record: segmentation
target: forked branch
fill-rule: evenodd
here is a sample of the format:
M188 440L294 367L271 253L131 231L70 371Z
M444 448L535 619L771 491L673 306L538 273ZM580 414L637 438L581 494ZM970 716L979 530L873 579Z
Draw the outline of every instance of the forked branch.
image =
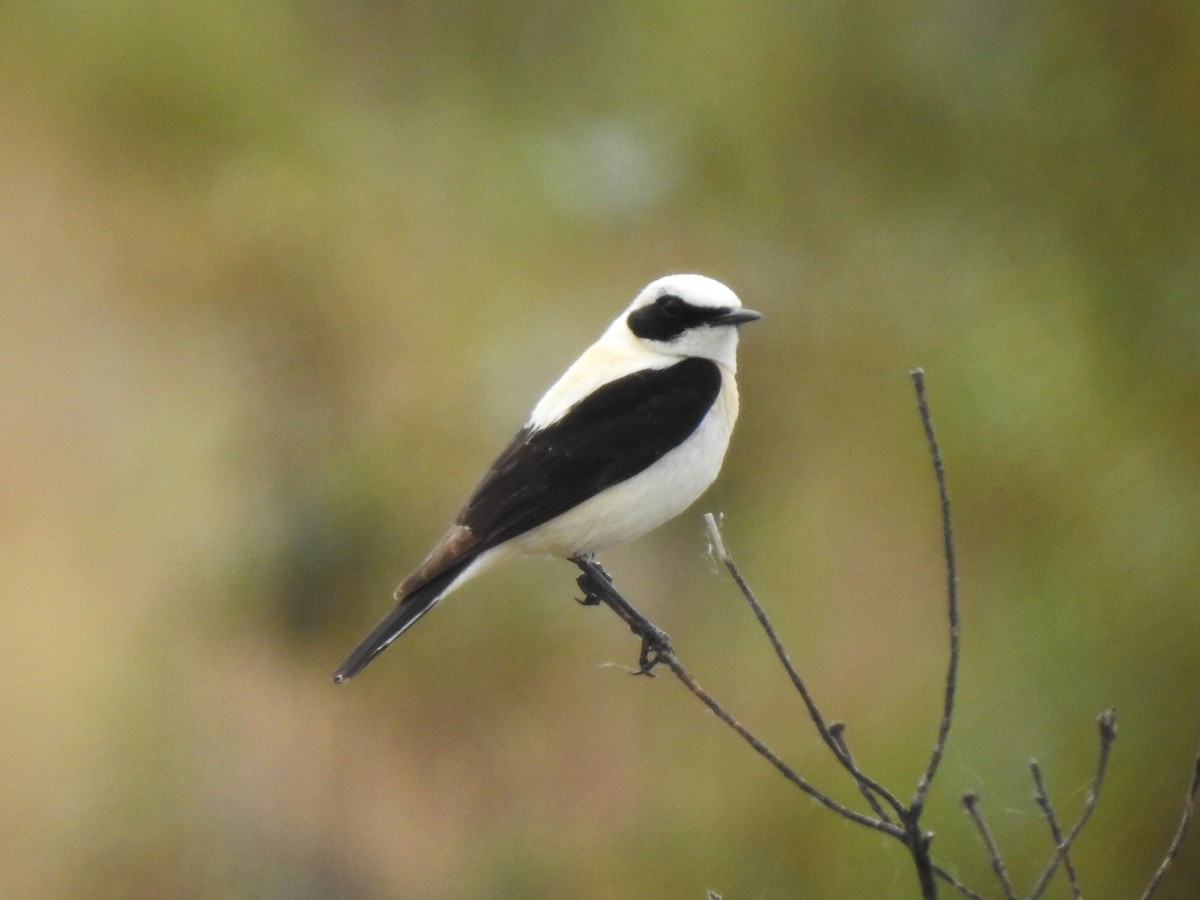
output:
M920 827L920 819L930 787L943 755L952 723L959 657L959 618L957 596L957 576L949 501L944 469L925 394L923 373L919 368L911 373L937 482L942 516L942 531L947 573L950 636L950 650L942 716L930 761L919 778L913 800L906 806L896 794L865 773L851 755L841 723L829 724L792 661L766 613L727 548L714 515L704 516L712 549L729 572L769 640L776 655L791 680L823 742L854 781L875 815L862 814L843 805L804 779L718 703L681 664L666 634L642 615L616 589L609 574L589 556L573 560L583 573L578 580L587 604L607 604L643 641L636 674L650 674L657 665L666 665L692 693L797 787L843 817L884 833L904 843L912 857L923 897L931 900L937 896L937 877L969 897L977 897L944 869L934 864L930 855L931 834Z
M1064 839L1056 839L1056 851L1040 876L1029 896L1029 900L1038 900L1045 891L1059 864L1068 858L1069 851L1096 807L1117 733L1114 709L1108 709L1097 718L1099 733L1099 751L1096 771L1079 817L1074 826ZM1044 795L1040 782L1040 770L1033 764L1039 792ZM1072 873L1069 878L1078 897L1077 878ZM1058 821L1051 808L1047 816L1054 824ZM1049 805L1048 797L1045 801L1044 811ZM1052 824L1052 829L1058 826Z
M609 574L590 556L573 560L582 573L577 581L584 593L584 603L608 605L643 642L636 674L652 675L656 667L664 664L689 691L797 788L844 818L887 835L903 843L912 857L923 900L937 900L937 879L970 900L985 900L931 858L931 834L919 825L932 784L942 762L953 722L961 648L957 569L950 501L942 458L927 402L923 370L914 368L911 375L937 485L941 513L949 645L941 716L930 758L917 781L912 799L906 805L896 794L865 773L851 753L842 722L828 722L796 668L765 611L728 550L715 516L705 514L706 529L713 552L731 575L792 682L823 742L854 781L872 814L861 813L837 801L795 771L710 695L681 663L667 635L633 607L617 590ZM1115 715L1111 709L1099 716L1100 746L1096 772L1078 820L1066 834L1050 800L1038 763L1030 761L1037 801L1048 824L1056 849L1034 886L1028 900L1040 899L1060 865L1067 871L1073 897L1080 898L1079 880L1070 858L1070 849L1096 807L1116 734ZM1150 900L1182 846L1200 794L1200 758L1198 754L1182 817L1171 845L1141 899ZM974 793L963 795L963 803L980 834L993 869L1006 900L1017 900L1017 893Z
M685 687L706 705L709 709L797 787L833 811L854 822L897 837L900 831L894 824L859 813L838 802L799 775L763 742L746 728L705 690L679 661L673 648L665 634L642 615L617 591L610 575L591 558L578 558L573 560L583 573L577 580L588 604L604 604L617 611L619 615L643 641L640 666L633 674L652 674L651 670L658 665L666 665Z

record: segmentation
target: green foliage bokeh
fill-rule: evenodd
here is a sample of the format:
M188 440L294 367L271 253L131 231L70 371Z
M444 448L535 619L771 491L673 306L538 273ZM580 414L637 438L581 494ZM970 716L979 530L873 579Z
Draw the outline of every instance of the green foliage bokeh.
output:
M905 796L933 742L946 655L937 500L906 372L925 367L957 512L965 637L959 715L928 814L939 861L978 890L993 890L987 861L955 798L977 790L1019 885L1027 888L1051 850L1025 767L1036 756L1065 819L1074 818L1095 762L1095 714L1116 705L1121 729L1105 796L1072 859L1095 896L1135 897L1159 860L1178 816L1200 719L1200 16L1191 4L618 3L602 5L201 0L172 4L123 1L0 5L0 373L2 697L0 895L28 897L704 897L912 897L917 889L902 850L806 801L670 681L626 678L637 646L612 617L571 604L573 569L560 562L525 562L469 585L349 686L334 689L327 675L370 625L536 397L646 281L670 271L702 271L725 281L766 318L743 333L742 417L719 485L681 520L606 559L629 596L666 629L697 676L811 780L854 802L745 611L705 555L699 511L723 511L729 543L830 717L843 720L862 765ZM1200 854L1193 839L1159 897L1194 897Z

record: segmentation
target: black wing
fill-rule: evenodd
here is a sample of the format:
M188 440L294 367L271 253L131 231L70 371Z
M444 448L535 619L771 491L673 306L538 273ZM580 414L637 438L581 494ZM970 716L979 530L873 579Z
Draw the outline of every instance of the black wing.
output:
M607 384L573 406L560 420L540 430L522 429L497 460L460 513L456 523L468 527L486 550L560 515L603 490L640 473L684 441L698 427L716 399L723 379L717 364L707 359L688 358L665 368L641 370Z

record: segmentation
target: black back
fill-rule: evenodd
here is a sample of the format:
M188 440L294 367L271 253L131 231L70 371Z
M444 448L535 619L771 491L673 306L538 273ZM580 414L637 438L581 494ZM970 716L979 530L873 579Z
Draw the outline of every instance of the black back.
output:
M698 427L717 398L723 378L716 363L703 358L687 358L666 368L641 370L607 384L576 404L558 421L542 429L523 428L496 461L458 516L458 524L468 526L481 543L480 550L498 545L565 512L607 488L640 473L684 441Z

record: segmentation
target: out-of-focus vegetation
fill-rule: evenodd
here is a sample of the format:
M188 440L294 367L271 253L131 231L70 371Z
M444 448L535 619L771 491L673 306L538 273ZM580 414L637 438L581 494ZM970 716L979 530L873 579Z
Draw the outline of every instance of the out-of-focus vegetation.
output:
M592 5L204 0L172 4L120 0L0 6L0 536L0 703L0 895L15 897L703 897L911 897L916 887L902 850L802 799L669 679L627 678L637 645L612 616L572 604L574 570L559 561L516 565L465 588L346 688L329 683L331 669L371 624L541 391L647 280L686 269L721 277L766 316L742 341L743 418L720 482L692 514L606 559L625 591L673 636L684 663L803 772L853 802L854 790L823 751L745 609L705 557L699 511L724 511L726 536L831 718L843 719L862 764L905 796L933 740L945 656L937 503L906 371L926 367L959 523L965 641L959 716L927 816L941 863L990 892L988 863L955 798L978 790L1014 876L1026 887L1051 848L1024 766L1035 755L1066 820L1080 804L1095 756L1095 713L1115 704L1122 724L1105 798L1073 857L1086 887L1105 897L1131 897L1150 875L1176 822L1200 719L1200 10L1190 3L616 3ZM1195 897L1200 841L1191 841L1160 897Z

